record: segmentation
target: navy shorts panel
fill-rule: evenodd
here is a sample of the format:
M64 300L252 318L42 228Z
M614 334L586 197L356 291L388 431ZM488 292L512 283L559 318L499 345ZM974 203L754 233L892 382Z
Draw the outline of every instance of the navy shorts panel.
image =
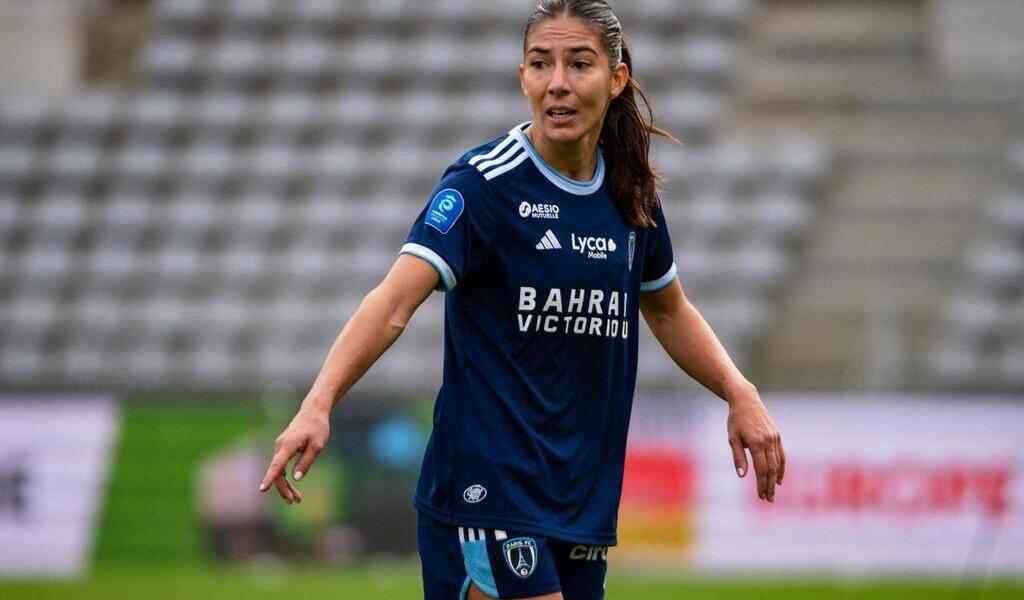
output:
M551 545L556 567L560 580L564 600L603 600L605 596L605 582L607 571L608 546L575 544L562 541L552 541Z
M462 600L470 580L485 594L502 599L527 598L561 591L565 600L601 600L604 596L604 581L607 568L607 547L577 545L529 533L489 529L448 526L420 512L418 522L418 537L423 576L425 600Z

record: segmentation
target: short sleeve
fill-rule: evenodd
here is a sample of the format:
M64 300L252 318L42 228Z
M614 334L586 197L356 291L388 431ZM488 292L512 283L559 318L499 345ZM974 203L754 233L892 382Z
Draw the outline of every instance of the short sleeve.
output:
M473 268L480 262L480 240L484 239L480 220L485 198L488 192L485 184L476 172L469 170L452 169L447 172L432 192L427 204L415 220L400 252L421 258L433 266L441 277L437 290L450 291Z
M641 292L646 293L655 292L664 288L675 280L677 272L668 226L659 201L653 215L657 226L648 228L647 232L641 286Z

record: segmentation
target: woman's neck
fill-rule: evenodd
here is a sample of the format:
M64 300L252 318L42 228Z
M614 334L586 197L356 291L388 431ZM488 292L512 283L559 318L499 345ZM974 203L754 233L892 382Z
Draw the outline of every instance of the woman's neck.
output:
M559 145L551 143L531 124L525 132L528 139L545 162L561 174L573 180L580 181L588 181L593 178L597 165L596 154L597 138L588 134L584 135L577 143L569 145Z

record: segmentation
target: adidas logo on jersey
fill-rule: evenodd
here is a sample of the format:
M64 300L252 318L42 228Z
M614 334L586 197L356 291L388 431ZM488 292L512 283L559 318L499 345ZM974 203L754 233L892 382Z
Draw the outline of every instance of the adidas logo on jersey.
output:
M561 249L562 247L560 243L552 231L549 228L536 247L537 250L550 250Z

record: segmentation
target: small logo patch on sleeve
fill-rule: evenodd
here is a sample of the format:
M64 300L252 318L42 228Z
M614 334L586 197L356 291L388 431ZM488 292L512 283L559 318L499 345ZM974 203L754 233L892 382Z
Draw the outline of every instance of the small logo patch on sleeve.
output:
M427 213L425 222L443 234L447 234L461 216L464 210L464 199L460 192L454 189L448 188L437 193L433 199Z

